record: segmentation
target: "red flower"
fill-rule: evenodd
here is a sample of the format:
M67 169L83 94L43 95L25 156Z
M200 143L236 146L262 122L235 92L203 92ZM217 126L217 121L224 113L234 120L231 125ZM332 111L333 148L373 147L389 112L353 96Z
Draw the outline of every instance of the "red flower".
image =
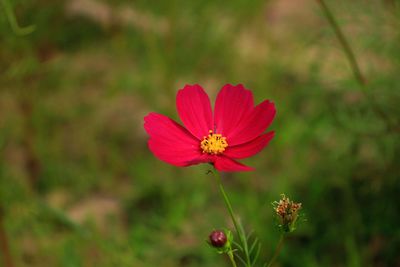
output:
M274 104L267 99L260 104L254 107L252 92L239 85L235 86L227 84L220 91L217 97L213 115L209 98L200 85L187 85L177 93L176 101L177 111L186 129L171 119L161 114L151 113L144 118L145 122L144 127L150 138L148 142L149 148L157 158L175 166L187 166L202 163L211 163L218 171L248 171L253 169L234 160L250 157L261 151L274 136L274 132L263 133L273 120L276 112Z

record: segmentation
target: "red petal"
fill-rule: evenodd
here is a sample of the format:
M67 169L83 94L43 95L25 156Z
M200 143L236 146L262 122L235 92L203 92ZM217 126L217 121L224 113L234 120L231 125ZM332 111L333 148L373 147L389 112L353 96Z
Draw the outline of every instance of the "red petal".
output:
M181 119L183 123L190 132L196 137L200 140L205 136L209 135L209 130L213 130L213 124L212 111L209 98L202 88L198 85L186 85L184 88L178 91L176 101L177 110Z
M269 132L265 134L264 134L249 142L240 145L232 146L228 146L226 150L224 151L224 155L225 155L231 158L240 159L250 157L260 152L269 142L274 136L274 132Z
M215 105L215 110L214 119L216 126L216 132L222 134L223 136L227 136L238 126L240 122L243 118L247 117L254 107L253 99L253 95L251 91L245 89L243 85L240 84L236 86L230 85L232 84L227 84L222 88L217 97Z
M149 148L157 158L171 164L178 166L186 166L196 164L201 162L202 153L200 152L199 141L180 125L171 119L163 115L155 113L151 113L144 118L145 122L144 127L146 131L150 136L148 143Z
M251 171L254 169L238 162L234 160L227 157L219 156L220 157L216 157L216 159L214 163L214 167L219 171L229 172L246 171Z
M244 118L241 122L227 137L228 146L232 146L246 143L256 138L264 132L273 120L276 113L276 110L274 104L268 100L266 100L260 104L255 107L250 114Z

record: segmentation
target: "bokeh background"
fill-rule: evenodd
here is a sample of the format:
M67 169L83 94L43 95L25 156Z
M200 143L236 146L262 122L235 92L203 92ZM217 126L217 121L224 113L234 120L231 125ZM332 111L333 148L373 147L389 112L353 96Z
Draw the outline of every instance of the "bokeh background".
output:
M102 0L0 0L0 187L1 219L15 266L53 267L94 266L229 266L227 259L211 250L204 241L211 230L231 225L212 176L206 174L208 167L204 165L184 168L170 166L156 159L147 149L142 117L152 110L176 118L175 92L186 84L200 83L213 98L225 83L242 83L254 92L256 103L268 98L275 102L278 112L272 128L277 134L266 150L244 162L257 168L255 172L224 175L224 182L237 212L248 230L254 230L263 244L261 259L270 258L279 236L274 224L271 203L283 193L302 204L306 219L287 240L276 266L400 266L400 127L400 2L393 1L326 1L351 45L367 82L363 88L355 79L345 54L317 1L309 0L154 1ZM20 27L35 25L35 29L18 29L8 11L12 10Z

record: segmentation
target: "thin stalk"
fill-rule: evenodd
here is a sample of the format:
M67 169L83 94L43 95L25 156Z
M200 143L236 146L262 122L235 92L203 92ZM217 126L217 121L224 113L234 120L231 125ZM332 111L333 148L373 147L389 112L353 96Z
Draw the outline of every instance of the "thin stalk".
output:
M231 250L227 253L231 262L233 267L237 267L237 264L236 264L232 250Z
M343 50L351 66L354 75L356 80L363 86L366 85L366 81L365 77L361 73L359 65L357 61L354 53L352 49L337 22L333 14L330 10L326 4L324 0L317 0L326 18L332 27L335 33L335 34L343 48Z
M382 118L382 120L386 122L387 126L390 130L400 131L400 128L397 126L392 124L391 120L375 101L372 96L368 93L366 85L367 85L367 81L365 77L362 73L354 53L348 41L340 27L335 17L324 0L316 0L320 6L323 13L326 18L331 26L338 40L342 47L346 57L348 60L354 76L356 80L359 84L365 97L370 104L375 113Z
M284 241L284 237L285 237L283 233L282 233L279 240L273 256L269 262L267 266L267 267L271 267L272 265L273 264L280 253L281 250L283 246Z
M25 27L20 27L13 12L11 5L8 1L9 0L1 0L2 6L3 4L4 12L6 13L7 19L9 22L11 27L15 34L20 35L26 35L31 33L35 30L35 26L33 25L32 25Z
M0 206L0 244L1 258L3 259L3 263L5 267L14 267L13 259L10 252L9 244L7 234L4 227L3 218L3 213Z
M227 208L236 231L238 235L243 249L245 254L246 260L246 266L248 267L252 267L251 263L248 247L244 230L240 223L237 221L233 211L232 206L222 184L220 173L218 171L214 171L213 173L217 179L218 184L221 194L222 195Z

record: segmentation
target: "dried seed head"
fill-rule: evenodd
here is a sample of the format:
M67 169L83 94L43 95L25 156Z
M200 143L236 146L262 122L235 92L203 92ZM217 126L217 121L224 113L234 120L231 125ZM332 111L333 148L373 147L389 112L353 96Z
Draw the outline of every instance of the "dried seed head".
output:
M277 217L279 221L279 227L285 232L291 232L295 230L295 225L299 215L299 210L301 209L302 205L301 203L296 203L292 201L287 197L283 194L282 193L281 198L278 202L276 200L273 204Z

